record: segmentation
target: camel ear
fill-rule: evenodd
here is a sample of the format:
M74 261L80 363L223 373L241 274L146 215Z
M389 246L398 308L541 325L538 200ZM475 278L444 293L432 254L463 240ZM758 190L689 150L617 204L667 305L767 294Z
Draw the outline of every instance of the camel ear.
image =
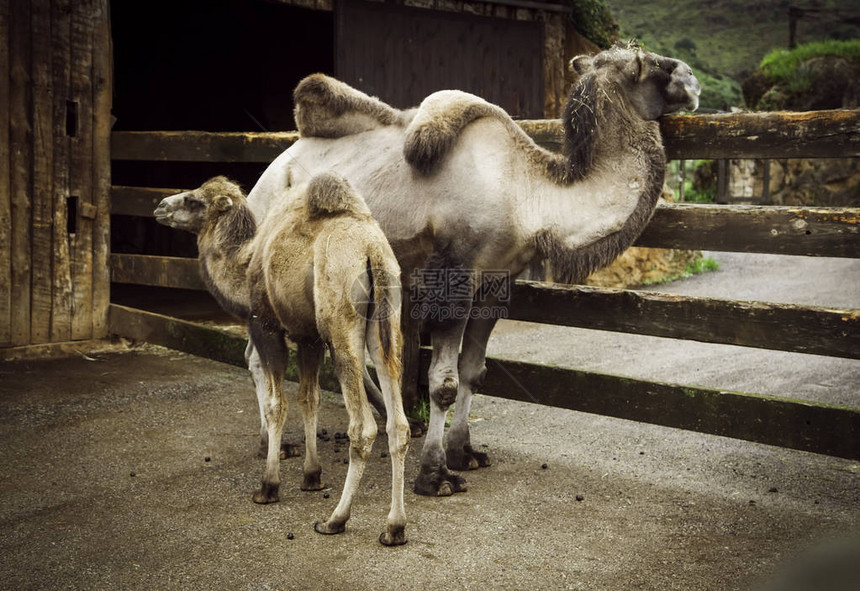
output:
M644 55L641 51L636 51L633 59L623 66L623 73L628 79L635 83L641 82L644 78L647 70Z
M225 211L233 206L233 201L231 198L224 195L218 195L213 201L213 206L216 211Z
M582 75L592 67L592 57L585 55L581 55L575 57L570 60L569 65L570 70L578 75Z

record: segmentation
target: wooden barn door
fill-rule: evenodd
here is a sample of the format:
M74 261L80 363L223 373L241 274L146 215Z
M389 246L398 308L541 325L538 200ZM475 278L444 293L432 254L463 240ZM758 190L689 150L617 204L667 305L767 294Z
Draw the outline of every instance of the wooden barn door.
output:
M0 347L102 338L107 335L107 314L109 299L109 145L111 90L111 54L108 0L5 0L0 3Z
M430 93L442 89L458 89L473 93L506 109L512 116L520 118L544 118L544 76L542 63L544 47L544 27L542 22L512 20L354 0L338 0L335 4L335 75L346 82L399 108L415 106Z

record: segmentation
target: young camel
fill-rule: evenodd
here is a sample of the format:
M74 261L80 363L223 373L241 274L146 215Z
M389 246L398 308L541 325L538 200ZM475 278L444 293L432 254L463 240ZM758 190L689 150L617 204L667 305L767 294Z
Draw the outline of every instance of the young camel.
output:
M335 170L367 197L367 203L398 257L406 285L416 269L459 282L465 269L476 279L470 286L475 299L441 304L439 316L427 318L433 350L428 378L431 415L414 489L418 494L444 496L465 490L465 479L452 471L490 465L489 457L471 444L468 419L472 395L480 386L486 371L485 354L489 336L499 315L493 311L502 303L479 284L487 271L505 270L514 278L534 259L549 259L558 279L573 283L611 261L635 241L652 216L664 183L665 159L657 119L667 113L697 108L700 85L687 63L644 51L634 44L574 59L571 65L580 77L571 91L563 118L565 154L554 154L537 146L502 109L466 92L442 91L429 95L415 111L399 111L336 80L320 74L307 77L296 89L296 118L302 138L271 163L247 198L258 219L266 219L279 201L292 199L291 187L322 171ZM443 448L446 413L456 398L455 414ZM249 365L259 388L262 384L251 348Z
M342 533L378 429L363 384L366 348L377 369L386 410L386 423L392 467L392 499L386 530L379 538L383 545L405 544L404 464L410 433L401 398L401 349L399 283L400 270L389 245L362 198L341 177L323 173L311 179L257 228L240 187L223 177L216 177L193 191L165 198L154 212L159 222L197 234L201 271L212 294L226 310L248 320L250 334L260 356L266 390L264 409L269 442L280 442L287 410L283 384L288 352L284 337L296 342L300 381L297 399L303 412L306 449L301 490L323 489L316 440L319 394L318 375L326 346L330 352L349 416L350 462L341 500L326 523L315 523L315 531L325 534ZM269 445L261 488L252 497L259 504L279 501L279 445Z

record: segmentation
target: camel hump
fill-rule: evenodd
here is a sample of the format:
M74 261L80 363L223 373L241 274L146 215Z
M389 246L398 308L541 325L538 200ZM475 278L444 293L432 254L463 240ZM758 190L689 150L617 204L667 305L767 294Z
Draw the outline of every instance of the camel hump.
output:
M404 113L388 105L377 98L368 95L334 78L321 74L313 74L301 80L294 92L295 109L294 114L298 130L302 136L311 137L337 138L367 131L381 127L399 124L403 119Z
M348 214L359 215L363 214L370 215L369 210L364 200L344 178L332 173L322 173L312 178L307 187L307 206L309 219L314 219L322 217Z
M433 172L448 153L461 133L470 123L485 117L491 117L516 127L509 115L501 108L469 93L453 90L444 90L431 94L422 102L407 128L404 149L404 157L409 164L421 172L427 174Z

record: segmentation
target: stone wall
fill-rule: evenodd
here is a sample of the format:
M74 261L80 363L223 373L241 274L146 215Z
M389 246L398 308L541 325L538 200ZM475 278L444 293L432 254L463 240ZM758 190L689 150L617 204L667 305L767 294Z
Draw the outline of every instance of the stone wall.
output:
M818 158L816 159L787 159L771 160L769 175L770 204L779 205L791 205L860 207L860 158ZM729 195L736 197L760 197L763 193L763 160L738 159L730 161Z

